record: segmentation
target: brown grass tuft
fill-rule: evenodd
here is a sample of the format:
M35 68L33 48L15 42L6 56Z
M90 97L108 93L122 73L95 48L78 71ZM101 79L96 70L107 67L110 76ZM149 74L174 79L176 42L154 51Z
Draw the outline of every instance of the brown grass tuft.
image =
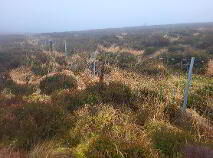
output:
M7 148L3 148L1 149L0 150L0 158L25 158L24 155L23 156L20 152L16 151L11 150L13 149Z
M208 64L208 68L207 73L208 75L213 76L213 60L210 60Z

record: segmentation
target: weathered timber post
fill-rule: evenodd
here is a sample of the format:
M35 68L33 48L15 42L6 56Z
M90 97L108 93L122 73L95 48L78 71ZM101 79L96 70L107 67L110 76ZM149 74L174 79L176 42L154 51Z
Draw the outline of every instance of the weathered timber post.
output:
M182 107L182 110L185 111L187 107L188 101L188 89L190 88L192 80L192 71L194 63L195 57L192 57L191 60L191 62L188 74L188 80L185 87L184 92L184 103Z

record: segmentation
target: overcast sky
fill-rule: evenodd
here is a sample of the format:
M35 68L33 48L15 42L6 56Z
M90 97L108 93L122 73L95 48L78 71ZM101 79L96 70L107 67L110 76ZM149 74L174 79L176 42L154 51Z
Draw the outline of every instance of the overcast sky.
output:
M152 25L159 24L185 23L198 22L213 22L213 0L0 0L0 32L18 32L22 33L27 32L54 32L69 31L82 30L106 28L110 28L130 26Z

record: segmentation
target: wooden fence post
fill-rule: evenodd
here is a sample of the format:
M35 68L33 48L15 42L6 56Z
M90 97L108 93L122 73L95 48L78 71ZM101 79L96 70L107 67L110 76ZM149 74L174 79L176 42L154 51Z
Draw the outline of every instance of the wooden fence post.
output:
M188 89L190 88L192 79L192 71L194 63L195 57L192 57L191 60L191 62L188 74L188 80L185 87L184 92L184 103L182 107L182 110L185 111L187 107L188 101Z

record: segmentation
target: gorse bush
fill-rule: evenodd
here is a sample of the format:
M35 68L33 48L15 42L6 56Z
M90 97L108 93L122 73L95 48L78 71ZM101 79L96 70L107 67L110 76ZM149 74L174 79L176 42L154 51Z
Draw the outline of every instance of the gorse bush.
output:
M77 80L73 77L75 76L71 76L63 74L56 74L52 76L49 76L44 79L40 82L40 88L42 92L42 93L49 94L53 93L55 91L65 89L76 89L78 85L77 84Z

